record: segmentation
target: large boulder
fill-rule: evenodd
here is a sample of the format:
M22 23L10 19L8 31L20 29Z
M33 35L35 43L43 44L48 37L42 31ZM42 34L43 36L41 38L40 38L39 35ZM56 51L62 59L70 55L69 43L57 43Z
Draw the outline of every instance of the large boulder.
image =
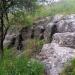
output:
M49 44L45 44L42 49L39 55L40 57L40 58L45 65L45 67L47 75L60 75L61 71L64 69L65 63L69 61L73 58L75 57L75 49L74 49L67 47L62 47L58 44L56 43L53 43Z
M68 15L64 17L63 15L56 15L51 19L53 20L49 22L46 26L47 33L48 31L50 33L52 31L50 31L53 25L56 25L57 27L58 32L62 33L65 32L74 32L75 30L75 14L70 14L72 15Z
M53 39L52 42L44 45L40 53L39 54L39 58L45 65L45 67L47 75L60 75L60 74L64 68L66 63L68 66L70 60L71 61L74 57L75 59L75 48L74 50L75 46L75 32L66 32L64 33L56 33L53 35Z
M75 14L72 14L70 15L65 16L61 15L55 15L52 19L45 27L46 31L45 29L45 34L44 35L46 40L48 40L50 36L52 30L54 30L52 28L55 24L57 28L57 32L55 32L56 34L58 32L59 33L71 32L75 32Z
M57 28L58 32L62 33L65 32L75 32L75 18L72 19L62 20L56 23Z
M58 33L54 34L53 39L53 41L51 42L57 43L61 46L68 47L75 48L75 32L66 32L64 33Z

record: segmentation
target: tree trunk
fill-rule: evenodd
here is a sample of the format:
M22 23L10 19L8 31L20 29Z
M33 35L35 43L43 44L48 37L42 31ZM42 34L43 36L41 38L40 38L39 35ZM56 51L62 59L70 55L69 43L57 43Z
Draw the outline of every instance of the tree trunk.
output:
M0 17L1 22L0 27L0 55L2 58L4 53L3 46L3 33L4 35L3 30L4 22L3 17L3 13L1 13L1 19Z

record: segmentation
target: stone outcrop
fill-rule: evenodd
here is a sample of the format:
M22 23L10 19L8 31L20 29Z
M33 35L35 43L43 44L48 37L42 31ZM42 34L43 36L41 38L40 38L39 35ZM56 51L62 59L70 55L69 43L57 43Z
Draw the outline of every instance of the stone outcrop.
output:
M39 55L40 56L40 60L45 64L46 74L49 75L60 75L61 71L63 70L66 63L67 62L71 60L71 59L75 57L75 49L74 49L67 47L62 47L57 43L53 43L49 44L45 44L42 49Z
M51 39L49 38L50 36L52 27L55 25L57 26L57 34L56 32L53 36L52 42L44 45L40 53L39 54L39 58L45 65L45 67L47 75L60 75L61 71L64 69L65 65L68 65L69 64L69 60L70 62L74 57L75 59L75 14L71 14L73 15L61 16L60 15L57 17L58 16L54 16L51 22L47 24L46 29L46 33L45 31L46 38L47 38Z
M57 32L60 33L71 32L75 32L75 14L67 15L68 16L61 15L57 14L59 15L55 15L55 16L51 18L52 17L41 18L40 20L40 18L36 21L34 22L32 27L18 27L20 26L16 27L15 26L9 29L8 35L11 36L12 34L12 37L14 33L17 37L19 33L19 31L22 31L22 36L24 40L26 40L32 38L36 38L40 39L41 35L45 40L45 41L49 42L52 29L52 28L55 24L57 26L57 30L56 34ZM9 42L7 41L10 41L5 38L5 41ZM45 30L42 32L40 31ZM9 35L10 32L11 35Z
M71 60L73 58L75 58L75 48L74 50L75 46L75 40L74 42L75 38L75 32L71 33L73 32L67 32L65 33L58 33L54 34L52 42L44 45L39 55L41 61L45 64L46 70L47 75L60 75L61 71L63 70L66 63L67 62Z
M50 36L52 27L55 25L57 26L57 32L60 33L71 32L75 32L75 14L72 14L70 15L65 16L61 15L56 15L52 18L51 22L49 22L46 26L46 33L45 31L46 35L45 33L46 38L48 38Z
M57 43L61 46L73 48L75 48L75 32L66 32L64 33L58 33L54 34L52 43L55 42L53 43Z
M41 39L39 38L42 36L44 36L44 38L48 43L50 39L51 30L52 32L52 28L55 24L57 27L57 32L55 32L52 38L53 38L51 43L45 44L42 49L38 56L43 63L45 64L46 70L47 75L59 75L62 70L64 67L65 63L69 61L73 58L75 57L75 48L74 50L75 46L75 14L73 14L65 16L61 15L56 15L53 17L52 18L48 17L44 18L40 20L40 18L37 22L36 20L34 24L32 27L24 27L19 29L19 28L15 31L13 27L13 31L12 29L11 34L9 34L9 31L5 38L4 42L4 46L6 47L10 45L11 44L12 44L13 39L16 38L16 42L19 34L19 32L21 32L23 39L23 44L25 44L24 47L26 44L28 39L35 38ZM17 42L14 43L16 47L17 43Z

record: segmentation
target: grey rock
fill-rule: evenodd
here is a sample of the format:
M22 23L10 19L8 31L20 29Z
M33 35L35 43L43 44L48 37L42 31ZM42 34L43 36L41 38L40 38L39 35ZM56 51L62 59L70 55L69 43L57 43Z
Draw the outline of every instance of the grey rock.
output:
M50 31L53 25L56 24L58 32L60 33L67 32L74 32L75 30L75 14L71 15L69 15L65 17L62 15L58 15L54 16L53 20L49 23L48 24L46 27L47 32L50 33L52 31Z
M58 32L62 33L65 32L75 32L75 19L71 20L70 18L70 20L66 19L68 20L63 20L59 21L56 25L57 25L57 28Z
M56 43L53 43L49 44L45 44L42 49L39 55L39 57L40 55L43 60L41 61L45 64L47 75L59 75L59 74L64 68L66 62L72 60L70 59L75 58L75 50L71 48L67 47L62 47L58 44ZM42 58L47 57L44 59ZM55 57L56 55L56 59ZM52 54L52 52L53 52L53 53Z
M60 33L71 32L75 32L75 14L73 14L65 16L61 15L55 15L50 22L46 25L45 26L45 30L46 28L45 32L44 37L45 35L45 40L48 41L49 41L50 37L49 39L51 32L52 28L55 24L57 26L57 30L56 34L57 32Z
M51 42L57 43L61 46L68 47L75 48L75 32L66 32L64 33L58 33L54 34L53 39L53 41Z

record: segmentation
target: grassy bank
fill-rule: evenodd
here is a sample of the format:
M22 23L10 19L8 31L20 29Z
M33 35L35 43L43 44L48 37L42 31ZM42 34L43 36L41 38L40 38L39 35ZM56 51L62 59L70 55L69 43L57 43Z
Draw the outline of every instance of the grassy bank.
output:
M17 55L10 53L13 52L9 49L5 49L5 54L2 60L0 60L0 75L44 75L44 68L42 64L43 63L41 63L38 61L34 59L31 59L27 57L24 56L26 55L18 56Z

